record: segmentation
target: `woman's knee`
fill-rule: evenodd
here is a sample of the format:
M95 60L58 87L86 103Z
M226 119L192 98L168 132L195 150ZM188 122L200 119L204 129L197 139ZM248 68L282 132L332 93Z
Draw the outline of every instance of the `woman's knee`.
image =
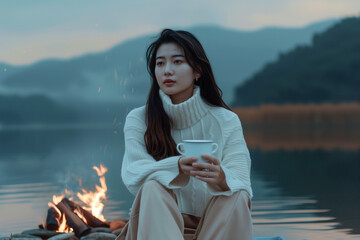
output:
M175 194L172 190L167 188L161 184L161 183L156 180L147 180L143 185L142 189L142 193L143 197L148 198L146 199L150 201L154 200L159 201L161 202L164 198L170 197L169 196L175 200L177 204L177 199Z
M145 191L156 191L162 188L165 188L156 180L151 179L151 180L146 181L143 185L142 188L143 193Z
M152 196L154 197L161 194L165 194L168 190L160 183L156 180L155 180L152 179L145 182L142 187L142 193L143 195Z
M236 208L233 210L240 209L242 210L243 212L244 208L249 208L247 209L251 210L251 202L250 197L247 191L243 190L239 190L241 191L235 192L230 196L223 196L221 195L217 197L219 197L223 200L221 200L224 207L234 206Z
M251 201L249 193L245 190L240 190L240 191L236 193L239 194L238 199L238 200L240 203L239 205L243 206L247 206L250 211L251 209Z

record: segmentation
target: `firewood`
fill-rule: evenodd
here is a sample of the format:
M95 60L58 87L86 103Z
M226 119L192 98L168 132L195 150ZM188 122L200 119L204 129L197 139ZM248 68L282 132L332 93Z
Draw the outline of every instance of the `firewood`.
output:
M109 224L105 223L104 222L97 218L88 211L82 208L81 206L74 202L66 198L65 197L62 201L67 203L67 204L72 210L73 211L76 209L82 214L87 221L87 224L92 227L104 227L109 228Z
M52 207L51 206L48 210L46 221L46 229L49 230L55 231L58 230L60 223L60 217L61 217L57 211Z
M76 236L79 237L87 235L90 232L91 228L81 220L79 216L74 213L71 209L66 200L64 201L65 197L61 202L57 204L57 208L64 214L68 225L74 230Z

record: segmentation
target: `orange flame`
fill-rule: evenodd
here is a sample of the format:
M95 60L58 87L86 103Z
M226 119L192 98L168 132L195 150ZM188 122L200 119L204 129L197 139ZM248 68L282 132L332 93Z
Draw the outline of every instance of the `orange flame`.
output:
M65 216L65 214L63 214L61 218L59 229L58 228L57 232L63 232L67 233L69 232L73 232L73 229L68 226L67 227L67 222Z
M96 217L103 221L106 221L102 213L104 206L102 201L106 200L107 184L106 186L105 176L104 176L108 169L104 165L100 164L100 167L94 166L93 168L97 173L99 177L100 186L95 185L96 191L88 191L81 187L83 193L77 193L76 195L81 201L88 206L82 207L90 212ZM58 212L61 217L60 226L57 232L72 232L73 230L67 226L66 221L65 214L61 214L61 211L55 206L67 195L74 195L74 193L66 189L65 189L63 194L58 196L53 195L53 203L49 202L47 206L54 208ZM86 218L75 208L74 213L76 214L87 224ZM79 185L81 186L81 179L79 179ZM73 202L73 197L68 198Z
M107 169L104 165L100 164L100 168L99 168L95 166L92 168L96 170L97 174L100 178L99 179L101 186L95 185L96 190L95 192L91 191L86 191L86 190L82 188L83 193L77 193L77 197L89 207L83 207L87 210L91 211L92 214L96 217L103 221L105 221L105 219L102 213L104 205L101 201L106 200L106 196L107 188L104 175L107 171Z
M86 219L81 213L81 212L77 210L79 209L75 209L74 212L78 217L84 221L84 223L88 224L87 220Z
M61 203L61 200L65 197L65 193L59 196L53 195L53 202L56 206L60 201Z

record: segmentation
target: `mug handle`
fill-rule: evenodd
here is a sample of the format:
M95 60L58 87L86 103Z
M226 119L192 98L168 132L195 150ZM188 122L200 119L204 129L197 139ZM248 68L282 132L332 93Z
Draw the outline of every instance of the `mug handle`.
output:
M184 152L182 151L181 151L180 147L182 146L184 149L184 144L183 143L179 143L178 145L177 143L177 149L181 154L185 154L185 150Z
M212 147L213 149L211 153L214 154L218 149L218 144L216 143L212 143Z

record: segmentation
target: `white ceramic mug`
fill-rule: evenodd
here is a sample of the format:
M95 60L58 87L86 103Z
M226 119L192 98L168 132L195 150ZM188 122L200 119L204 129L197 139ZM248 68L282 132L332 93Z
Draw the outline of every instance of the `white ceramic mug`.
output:
M197 157L198 161L201 162L207 162L206 160L202 159L201 154L206 154L210 155L215 153L218 149L218 144L214 142L211 140L183 140L181 143L177 144L177 149L183 156L190 157Z

